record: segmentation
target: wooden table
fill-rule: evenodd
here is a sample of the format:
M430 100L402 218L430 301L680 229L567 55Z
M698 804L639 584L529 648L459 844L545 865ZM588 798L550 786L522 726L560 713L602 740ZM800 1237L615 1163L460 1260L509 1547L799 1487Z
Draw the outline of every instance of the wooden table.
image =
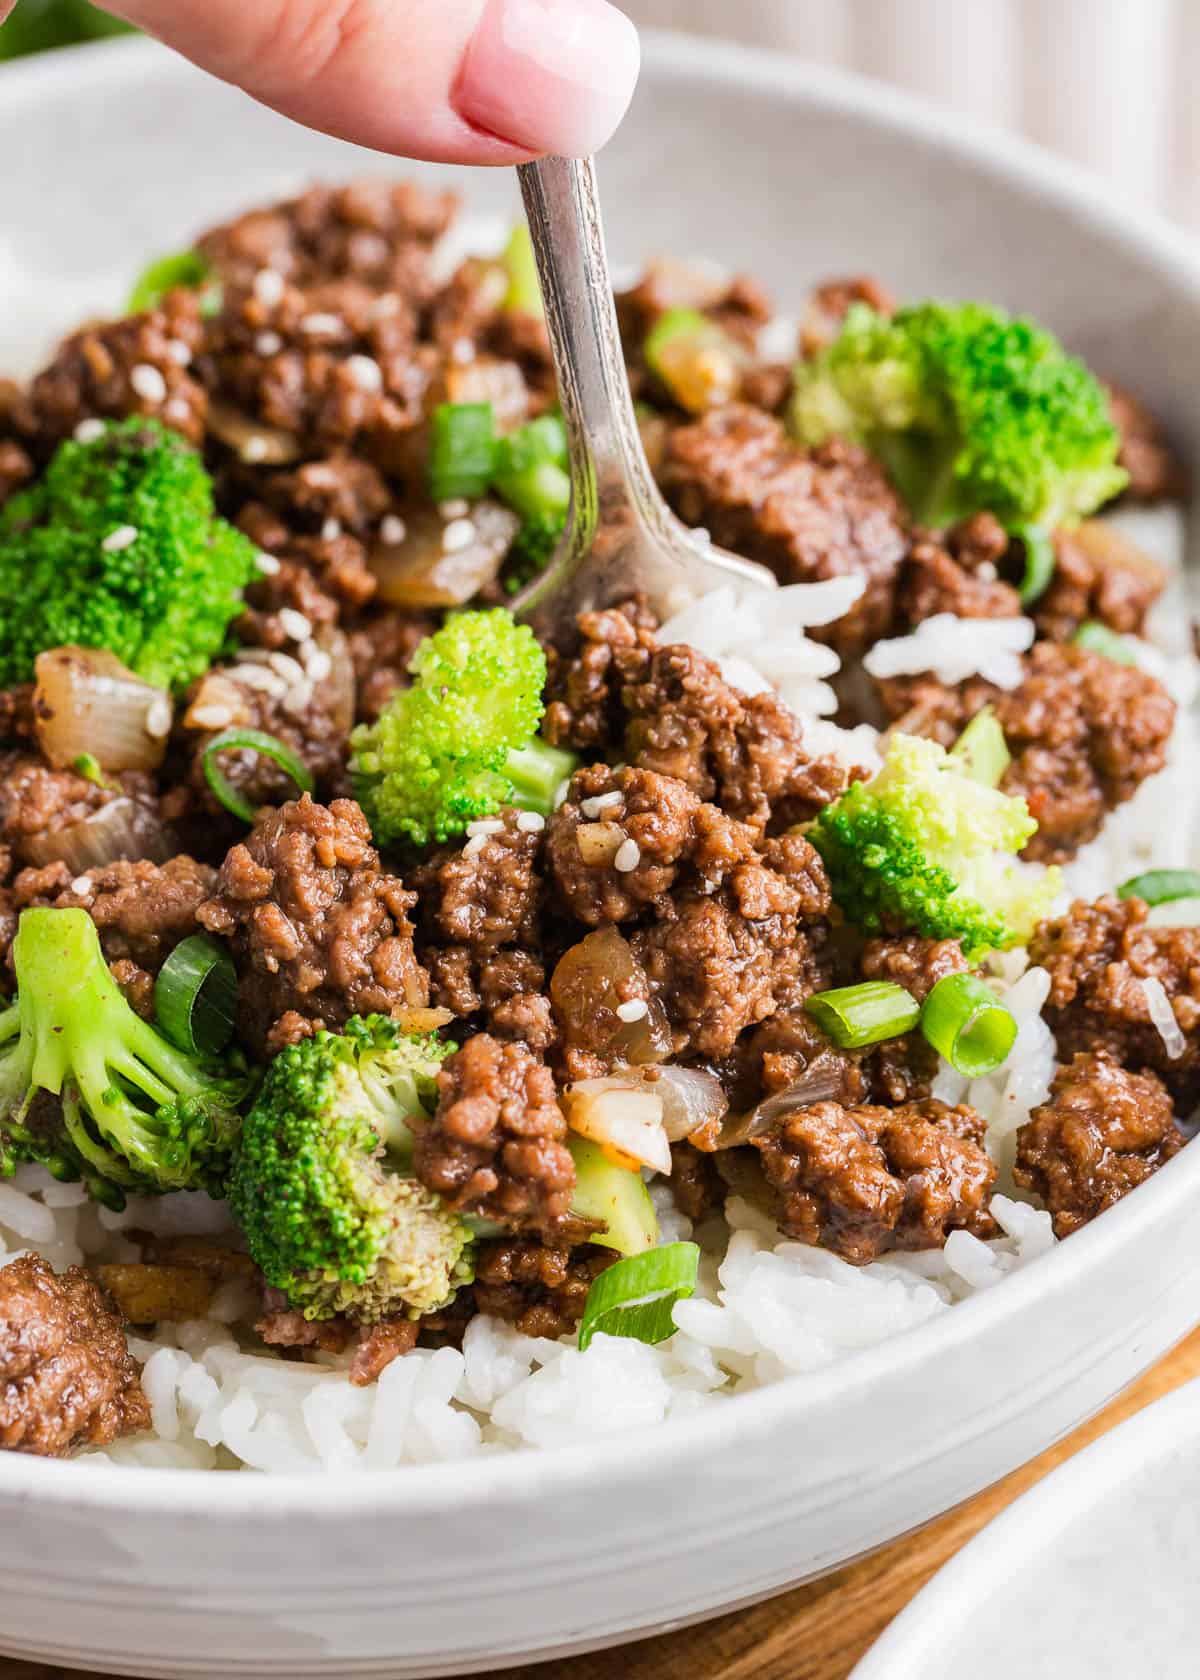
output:
M1048 1471L1125 1418L1200 1373L1200 1334L1199 1330L1099 1416L1026 1467L923 1530L819 1582L795 1590L769 1602L672 1635L565 1662L508 1670L502 1680L844 1680L887 1624L931 1576L976 1531ZM0 1658L0 1680L72 1680L66 1670Z

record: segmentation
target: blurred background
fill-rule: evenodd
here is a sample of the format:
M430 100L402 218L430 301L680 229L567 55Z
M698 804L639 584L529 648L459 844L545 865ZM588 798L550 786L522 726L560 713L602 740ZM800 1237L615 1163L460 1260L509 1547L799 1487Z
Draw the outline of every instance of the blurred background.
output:
M1118 191L1200 229L1200 0L619 0L640 25L667 27L775 46L822 64L859 70L934 99L983 121L1016 129L1108 177ZM82 0L21 0L0 34L0 58L118 31L120 27Z

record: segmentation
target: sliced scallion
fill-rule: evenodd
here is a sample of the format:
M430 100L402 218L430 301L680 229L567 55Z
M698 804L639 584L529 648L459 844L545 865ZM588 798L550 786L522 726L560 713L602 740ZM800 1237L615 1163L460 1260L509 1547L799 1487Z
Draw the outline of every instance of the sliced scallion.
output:
M921 1031L927 1040L956 1071L972 1079L991 1072L1006 1060L1016 1039L1018 1029L1016 1019L984 982L970 974L956 973L944 977L931 990L920 1012Z
M813 1018L835 1045L841 1048L858 1048L902 1035L916 1025L921 1013L918 1003L907 990L895 983L882 981L868 981L811 995L805 1002L805 1010Z
M131 291L127 307L129 313L136 314L156 308L168 291L179 288L201 292L200 305L202 315L211 315L219 312L221 300L219 283L212 281L212 265L202 253L189 249L164 256L150 263L142 272Z
M508 276L509 285L503 304L504 311L511 313L520 313L541 317L545 314L534 249L528 227L521 222L513 227L502 256L502 261Z
M987 706L974 716L963 731L949 753L960 773L987 787L997 787L1011 762L1011 758L1002 728L992 708Z
M237 984L234 966L227 950L207 935L193 935L183 940L169 955L157 978L154 991L155 1017L165 1036L184 1051L207 1056L220 1050L231 1038L234 1028Z
M1114 631L1100 622L1089 620L1080 625L1073 638L1074 645L1099 654L1118 664L1132 666L1137 664L1135 652L1128 638Z
M203 756L204 774L211 792L229 812L248 824L253 824L257 810L241 794L221 769L218 761L221 754L227 751L253 751L271 760L290 777L301 793L313 793L314 780L304 764L284 743L271 734L253 729L230 728L220 732L208 743Z
M1028 606L1034 603L1045 593L1053 577L1057 562L1055 549L1050 533L1040 526L1031 525L1017 528L1012 535L1019 539L1024 549L1024 572L1018 588L1021 605Z
M429 454L429 486L434 501L439 503L462 499L477 499L485 493L495 470L497 442L491 403L447 404L436 407L431 420Z
M701 1249L694 1243L680 1241L625 1258L602 1272L590 1286L579 1330L579 1349L586 1349L596 1334L601 1333L655 1344L674 1334L673 1308L678 1301L694 1294Z
M1152 906L1175 900L1200 896L1200 872L1183 869L1158 869L1148 871L1131 878L1118 887L1117 894L1120 899L1137 898Z

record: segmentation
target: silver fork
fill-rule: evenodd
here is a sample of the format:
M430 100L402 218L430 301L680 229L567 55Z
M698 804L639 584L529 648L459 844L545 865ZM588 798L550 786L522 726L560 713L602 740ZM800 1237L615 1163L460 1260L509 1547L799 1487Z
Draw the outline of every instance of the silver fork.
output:
M516 597L512 607L547 641L568 640L577 614L641 593L663 620L717 586L733 584L741 591L775 587L775 578L764 568L715 547L683 525L668 508L654 482L642 446L623 357L609 272L593 161L549 157L518 169L540 278L569 447L572 505L566 532L548 569Z

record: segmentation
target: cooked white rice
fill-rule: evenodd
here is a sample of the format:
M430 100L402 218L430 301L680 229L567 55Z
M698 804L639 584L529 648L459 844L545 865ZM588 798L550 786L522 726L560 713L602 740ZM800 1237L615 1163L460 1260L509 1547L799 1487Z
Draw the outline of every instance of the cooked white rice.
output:
M347 1355L298 1364L244 1349L234 1330L250 1306L237 1286L219 1292L208 1319L163 1328L153 1341L132 1337L152 1411L154 1432L84 1456L83 1464L311 1472L386 1469L645 1429L791 1375L800 1377L939 1315L1054 1247L1050 1217L1013 1190L1011 1173L1017 1128L1047 1095L1055 1064L1055 1043L1041 1014L1050 981L1012 952L996 963L996 979L1019 1022L1018 1038L1004 1068L970 1082L943 1063L934 1092L947 1102L967 1101L985 1117L1000 1189L991 1206L1004 1235L988 1244L958 1231L940 1252L893 1256L858 1269L829 1253L788 1241L742 1199L694 1232L661 1183L652 1187L665 1243L695 1236L704 1254L696 1296L675 1308L676 1334L658 1347L601 1336L582 1354L572 1342L530 1338L486 1316L471 1321L461 1350L416 1351L390 1365L374 1386L355 1389L346 1378ZM869 766L879 763L874 730L842 730L828 720L824 678L836 671L836 657L803 632L842 614L858 594L857 579L784 589L749 607L720 592L671 622L667 632L708 652L745 688L777 687L804 714L811 746ZM138 1258L125 1229L219 1233L229 1227L225 1207L197 1194L134 1203L118 1216L87 1202L81 1187L54 1183L38 1168L26 1167L0 1189L0 1261L33 1246L59 1268L85 1260ZM1066 871L1070 894L1094 896L1148 865L1187 862L1196 800L1193 717L1182 712L1167 768L1114 817ZM1178 587L1159 610L1145 657L1185 703L1195 694L1196 673ZM1180 516L1158 514L1136 534L1178 570L1182 549ZM978 639L978 625L948 628L962 667L967 628ZM1022 645L1011 629L1005 650L976 641L980 661Z

